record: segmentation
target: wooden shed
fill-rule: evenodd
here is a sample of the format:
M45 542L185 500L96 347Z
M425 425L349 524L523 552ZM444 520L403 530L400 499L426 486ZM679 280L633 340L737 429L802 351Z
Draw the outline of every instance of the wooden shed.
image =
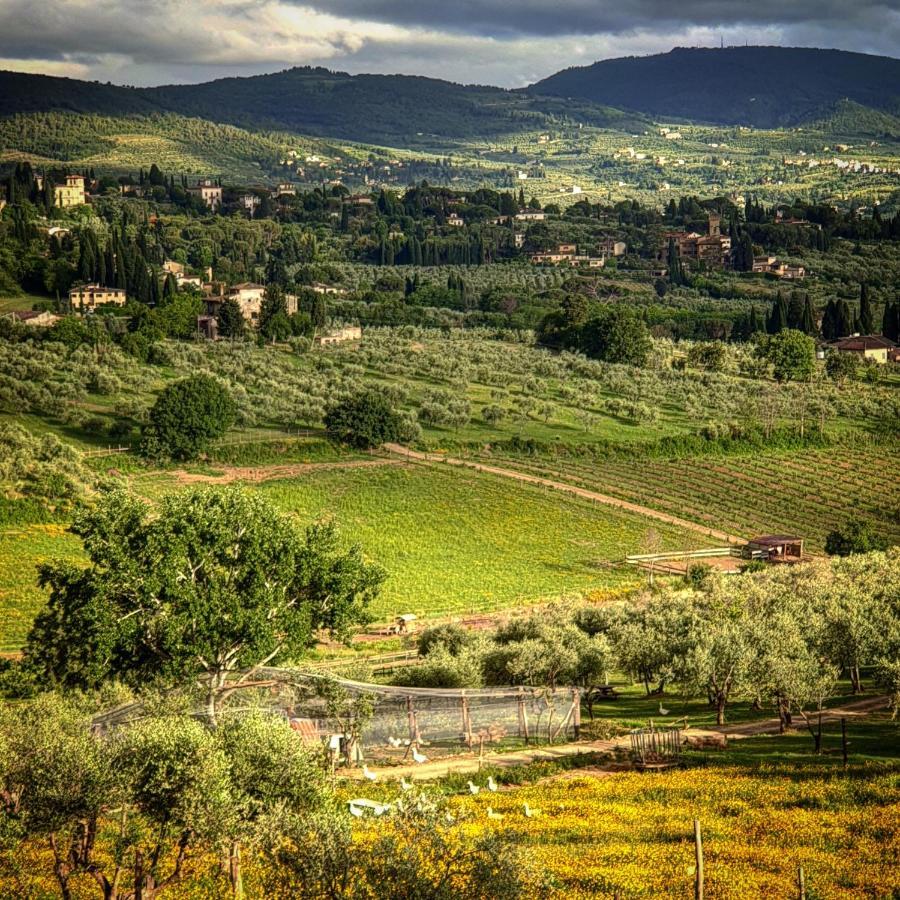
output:
M745 549L745 555L750 558L764 559L773 562L797 562L803 558L803 538L795 535L762 535L751 539Z

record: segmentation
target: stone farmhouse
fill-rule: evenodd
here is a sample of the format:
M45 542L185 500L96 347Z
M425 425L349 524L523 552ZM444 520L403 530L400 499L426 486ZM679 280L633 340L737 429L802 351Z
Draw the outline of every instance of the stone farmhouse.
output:
M826 345L834 352L855 354L864 360L872 360L878 363L900 362L900 348L891 340L881 335L853 335Z
M730 262L731 238L721 233L721 219L719 215L710 212L706 236L696 232L676 231L663 232L663 244L658 254L659 260L665 260L669 242L673 242L679 258L697 263L702 263L712 268L722 268Z

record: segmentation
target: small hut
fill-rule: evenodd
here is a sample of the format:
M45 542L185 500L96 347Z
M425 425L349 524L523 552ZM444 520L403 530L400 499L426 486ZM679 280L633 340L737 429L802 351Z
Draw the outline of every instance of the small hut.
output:
M771 562L799 562L803 557L803 538L795 535L764 535L752 538L745 547L744 558L761 559Z

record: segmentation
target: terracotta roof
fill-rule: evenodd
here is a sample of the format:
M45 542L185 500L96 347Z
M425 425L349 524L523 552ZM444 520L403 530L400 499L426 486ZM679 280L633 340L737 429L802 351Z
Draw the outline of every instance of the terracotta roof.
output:
M859 335L842 339L834 342L829 345L835 349L842 350L856 350L861 351L877 349L894 349L897 345L889 339L881 335Z

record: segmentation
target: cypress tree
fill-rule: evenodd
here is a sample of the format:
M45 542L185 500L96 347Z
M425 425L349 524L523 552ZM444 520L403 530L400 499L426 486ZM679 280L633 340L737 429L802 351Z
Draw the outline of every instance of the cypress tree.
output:
M811 300L809 294L806 294L804 303L802 319L800 329L808 335L815 336L818 332L817 328Z
M175 297L178 293L177 282L173 274L171 272L166 274L162 294L163 301L167 301Z
M869 295L868 286L866 282L862 282L860 288L860 302L859 323L861 333L868 335L874 333L874 320Z
M895 342L900 341L900 301L893 303L887 303L883 314L882 327L882 332L883 336Z
M835 337L839 338L850 335L852 331L852 320L849 306L846 301L842 300L837 303L836 332Z
M764 330L759 320L755 306L751 306L748 329L749 329L749 336Z

